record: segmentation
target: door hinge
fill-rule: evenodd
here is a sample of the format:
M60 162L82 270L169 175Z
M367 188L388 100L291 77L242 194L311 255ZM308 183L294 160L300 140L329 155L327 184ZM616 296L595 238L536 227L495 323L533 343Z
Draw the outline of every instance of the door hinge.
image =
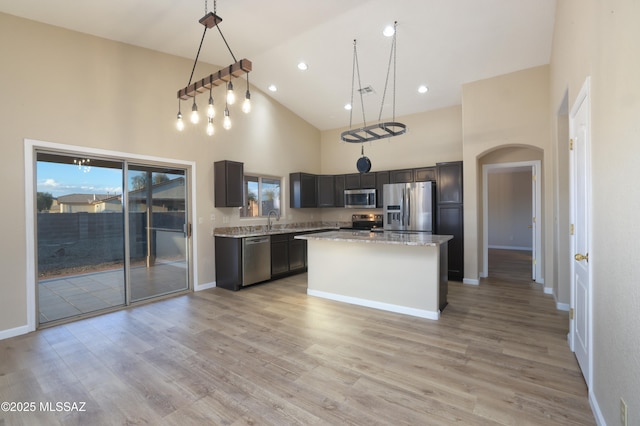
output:
M532 175L532 180L535 181L537 180L537 176L536 175Z
M571 320L575 319L574 318L574 310L575 309L571 308L570 309L569 315Z
M571 152L574 148L574 140L572 139L570 139L569 144L569 150L571 150Z
M533 217L532 220L535 225L536 222L536 217Z
M185 231L187 238L190 238L192 235L192 224L190 223L186 223L184 227L185 227Z
M574 224L571 224L570 227L570 235L574 235Z

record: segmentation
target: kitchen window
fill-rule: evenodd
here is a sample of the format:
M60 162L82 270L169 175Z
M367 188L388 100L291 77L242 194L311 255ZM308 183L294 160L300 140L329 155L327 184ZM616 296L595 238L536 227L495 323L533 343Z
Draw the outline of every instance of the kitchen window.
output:
M276 177L244 175L244 206L241 210L240 217L256 217L267 216L270 211L274 210L280 214L281 196L281 179Z

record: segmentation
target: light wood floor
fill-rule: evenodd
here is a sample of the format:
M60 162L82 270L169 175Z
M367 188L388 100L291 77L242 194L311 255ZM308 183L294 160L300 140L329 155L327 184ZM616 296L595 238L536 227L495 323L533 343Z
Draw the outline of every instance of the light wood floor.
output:
M450 282L449 305L437 322L307 296L305 274L235 292L212 289L50 328L0 342L0 401L36 402L38 410L28 413L0 412L0 425L82 425L139 424L162 425L246 424L471 425L595 425L587 398L587 389L567 344L568 316L556 310L552 296L545 295L541 286L528 282L529 268L509 267L508 253L492 253L492 264L511 278L486 278L479 287ZM85 402L85 412L40 412L39 402Z

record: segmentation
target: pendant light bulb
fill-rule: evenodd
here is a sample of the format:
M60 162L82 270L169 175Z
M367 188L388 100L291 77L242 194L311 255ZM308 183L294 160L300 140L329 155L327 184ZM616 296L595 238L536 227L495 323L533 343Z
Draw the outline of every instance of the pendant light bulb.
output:
M230 129L232 125L229 114L229 111L227 107L225 107L224 114L223 125L224 129L228 130Z
M243 100L242 111L245 113L249 113L251 110L251 108L250 93L247 89L246 94L244 102Z
M231 81L229 81L227 87L227 104L232 105L235 103L235 95L233 89L233 85Z
M208 118L208 122L206 130L206 132L208 136L213 136L214 132L214 128L212 120L212 118Z
M184 128L184 123L181 112L180 111L177 115L177 118L176 127L178 131L182 131Z
M195 100L195 96L192 108L192 112L190 117L190 121L194 124L196 124L199 122L199 118L198 109Z
M210 96L207 111L207 117L210 119L214 118L215 116L214 102L212 96Z

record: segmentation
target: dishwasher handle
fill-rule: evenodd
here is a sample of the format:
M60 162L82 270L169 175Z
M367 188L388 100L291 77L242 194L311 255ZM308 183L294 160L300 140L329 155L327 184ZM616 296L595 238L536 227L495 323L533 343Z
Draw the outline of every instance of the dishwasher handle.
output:
M269 236L265 236L263 237L249 237L245 238L245 244L249 244L251 245L255 244L268 243L270 242L270 238Z

